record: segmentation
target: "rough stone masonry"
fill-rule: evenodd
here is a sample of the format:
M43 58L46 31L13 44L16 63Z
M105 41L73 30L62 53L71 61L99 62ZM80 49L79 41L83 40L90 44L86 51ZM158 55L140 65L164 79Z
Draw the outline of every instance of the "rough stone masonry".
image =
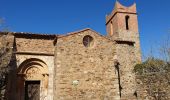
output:
M106 16L106 24L107 36L103 36L89 28L74 32L63 35L38 34L28 33L12 33L14 38L13 45L13 58L11 62L12 64L9 75L7 88L6 95L9 100L34 100L38 97L39 100L136 100L139 98L134 94L138 93L136 85L135 76L133 69L134 65L141 62L140 42L139 37L137 16L136 7L136 3L129 7L125 7L118 2L116 2L114 9L110 14Z

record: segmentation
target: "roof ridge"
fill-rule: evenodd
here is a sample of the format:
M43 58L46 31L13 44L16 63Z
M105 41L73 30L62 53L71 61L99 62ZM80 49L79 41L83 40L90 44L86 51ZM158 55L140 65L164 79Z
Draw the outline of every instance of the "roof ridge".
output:
M82 32L88 30L92 30L90 28L87 28L83 29L71 32L65 34L68 35L69 35Z

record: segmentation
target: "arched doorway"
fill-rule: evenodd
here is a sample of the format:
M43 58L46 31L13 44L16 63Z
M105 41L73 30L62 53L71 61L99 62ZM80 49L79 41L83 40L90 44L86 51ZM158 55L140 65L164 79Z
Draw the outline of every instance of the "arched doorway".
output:
M48 72L48 68L46 64L46 63L39 59L33 58L32 58L24 61L20 64L17 70L17 75L18 73L17 80L17 92L18 96L17 100L46 100L47 96L48 80L49 75Z

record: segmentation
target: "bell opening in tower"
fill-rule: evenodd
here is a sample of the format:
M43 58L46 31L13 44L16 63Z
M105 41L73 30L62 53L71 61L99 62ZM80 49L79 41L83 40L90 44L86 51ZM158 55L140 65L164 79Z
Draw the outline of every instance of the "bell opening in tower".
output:
M126 29L127 30L129 30L129 19L130 17L128 15L126 16L125 17Z

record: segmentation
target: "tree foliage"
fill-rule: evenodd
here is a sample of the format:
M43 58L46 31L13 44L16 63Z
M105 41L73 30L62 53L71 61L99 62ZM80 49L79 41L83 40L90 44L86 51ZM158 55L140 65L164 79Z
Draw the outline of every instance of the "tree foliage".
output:
M141 64L137 64L134 68L134 72L135 70L136 74L140 75L148 73L160 72L164 72L168 70L170 68L168 66L170 65L162 60L151 57L152 58L149 58L144 62Z

